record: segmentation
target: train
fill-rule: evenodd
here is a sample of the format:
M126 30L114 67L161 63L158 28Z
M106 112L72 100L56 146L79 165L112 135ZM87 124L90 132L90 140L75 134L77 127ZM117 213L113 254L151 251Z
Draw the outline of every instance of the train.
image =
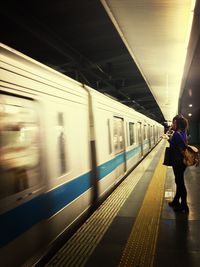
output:
M66 234L98 204L113 191L122 180L158 143L164 131L163 125L155 121L114 99L70 78L3 44L0 44L1 56L0 121L0 261L2 266L33 266L59 238Z

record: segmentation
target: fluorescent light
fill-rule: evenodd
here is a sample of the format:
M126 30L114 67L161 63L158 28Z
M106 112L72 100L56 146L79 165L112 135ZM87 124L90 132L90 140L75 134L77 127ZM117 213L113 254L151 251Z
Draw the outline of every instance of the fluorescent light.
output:
M177 114L178 110L178 102L180 95L181 86L184 70L189 42L191 36L191 32L195 6L196 1L192 0L182 1L178 0L170 1L157 1L153 0L145 1L139 1L128 0L124 1L110 0L101 0L102 3L129 52L147 84L152 94L159 106L164 116L165 120L169 120ZM189 89L188 95L192 98L192 89Z

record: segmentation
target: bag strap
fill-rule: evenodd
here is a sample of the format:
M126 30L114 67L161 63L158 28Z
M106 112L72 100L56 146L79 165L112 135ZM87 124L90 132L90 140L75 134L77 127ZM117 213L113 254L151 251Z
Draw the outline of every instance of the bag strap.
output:
M188 145L184 139L183 138L181 134L179 134L181 133L177 131L178 134L180 135L181 139L185 145L186 149L188 146Z

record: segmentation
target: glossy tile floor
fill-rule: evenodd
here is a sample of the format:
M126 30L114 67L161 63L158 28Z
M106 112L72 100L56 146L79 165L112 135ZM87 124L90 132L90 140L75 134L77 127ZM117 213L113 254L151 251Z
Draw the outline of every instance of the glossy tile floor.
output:
M167 203L173 196L175 189L173 172L170 166L168 169L165 188L165 198L161 218L156 253L155 262L155 266L170 266L195 267L200 266L200 167L187 167L185 174L185 181L187 189L188 197L187 195L189 210L190 208L189 214L179 213L175 213L172 208L169 207Z
M75 245L79 247L84 246L80 255L76 250L72 256L67 249L74 246L72 241L69 240L66 244L66 248L56 254L52 260L44 266L75 267L79 266L94 267L118 267L132 230L137 221L139 211L144 204L144 198L152 186L149 186L156 171L162 163L162 155L165 148L165 143L161 142L156 148L154 148L151 152L137 167L131 174L132 178L125 179L120 186L122 191L131 180L140 177L134 188L127 197L102 236L92 247L90 246L91 254L88 248L88 237L93 236L88 225L88 231L84 232L80 239L82 243ZM185 175L185 179L188 195L189 214L181 213L175 213L172 208L168 206L168 201L172 200L175 193L174 175L171 167L167 167L163 204L160 216L160 221L156 231L153 235L158 237L155 249L148 257L152 259L153 265L147 261L142 262L141 258L145 257L147 250L145 252L143 248L147 249L141 243L143 253L139 254L139 263L125 264L119 266L126 267L151 267L173 267L177 266L186 267L200 267L200 166L198 167L190 167L186 169ZM150 203L148 201L147 209L148 213L152 214L155 209L155 200ZM153 228L148 224L142 233L149 238L149 233ZM83 257L81 262L78 266L75 260L72 266L70 262L73 255L75 259ZM153 198L158 195L157 189L159 190L158 183L153 189ZM106 205L110 205L108 201L102 207L106 213L100 216L108 217L108 209L104 209ZM100 217L95 227L98 235L98 227L102 228ZM136 230L139 232L144 227L141 225ZM119 198L125 198L120 193ZM136 242L132 245L137 248ZM90 219L86 223L90 225ZM65 261L65 265L60 263ZM161 174L157 175L158 179ZM162 201L162 193L160 198ZM119 201L118 197L115 201Z
M177 266L186 267L200 267L200 166L198 167L188 167L185 173L185 179L188 195L189 214L181 213L176 213L168 205L168 201L172 200L175 190L174 175L171 167L167 167L167 175L165 185L165 193L162 210L154 259L154 267L173 267ZM90 267L103 267L101 266L113 267L118 266L121 256L143 200L145 194L152 176L156 167L160 154L158 150L158 153L147 170L144 173L142 178L133 191L128 199L122 207L118 214L91 256L85 266Z

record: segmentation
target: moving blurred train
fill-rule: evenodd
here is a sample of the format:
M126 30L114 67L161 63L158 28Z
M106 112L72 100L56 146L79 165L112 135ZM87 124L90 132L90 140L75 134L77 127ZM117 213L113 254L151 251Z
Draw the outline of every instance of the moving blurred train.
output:
M1 56L0 121L0 257L0 265L5 266L32 266L44 252L50 246L74 225L100 200L111 192L120 181L159 141L164 130L162 125L124 105L26 56L2 44L0 46Z

